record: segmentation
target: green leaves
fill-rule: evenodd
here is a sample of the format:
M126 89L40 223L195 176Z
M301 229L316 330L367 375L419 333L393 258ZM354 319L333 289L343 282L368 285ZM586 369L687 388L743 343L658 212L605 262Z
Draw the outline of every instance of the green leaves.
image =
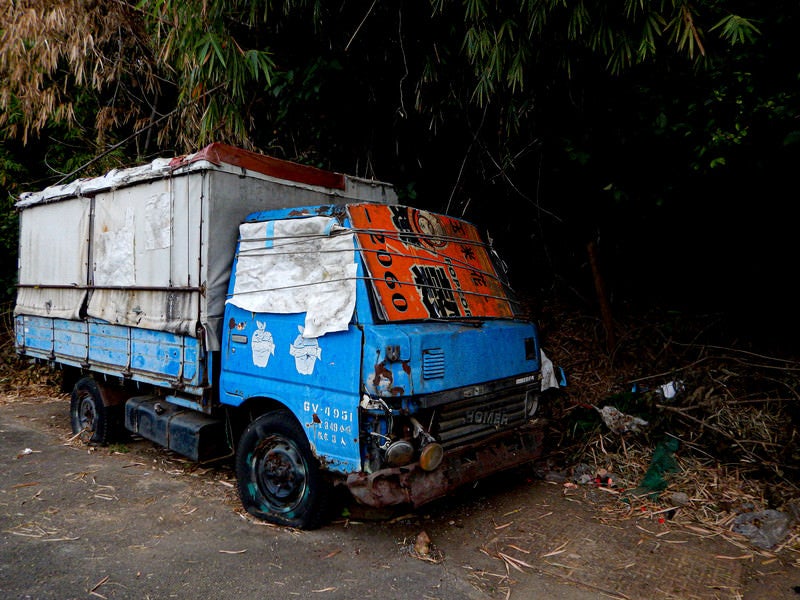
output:
M706 36L701 23L717 22L711 29L728 45L754 43L761 33L752 20L732 13L723 13L720 4L711 0L692 3L681 0L628 0L621 6L599 0L570 2L554 0L529 0L519 3L498 3L487 0L466 0L460 7L464 30L462 51L473 66L475 79L472 99L480 106L490 102L502 90L521 92L531 69L546 49L558 49L562 54L561 64L570 69L575 62L568 56L575 53L586 56L586 52L605 57L607 70L614 75L620 75L631 67L656 59L661 55L676 55L694 62L706 56ZM431 2L435 14L456 16L460 12L454 1L436 0Z
M154 52L159 61L161 70L169 74L177 92L176 116L171 121L173 131L180 145L186 148L196 147L211 141L223 141L249 146L249 138L246 108L261 90L259 83L270 85L275 67L270 50L264 46L260 35L272 10L272 3L267 1L243 1L217 2L206 0L143 0L137 5L144 13Z
M712 31L719 30L722 38L732 45L738 44L753 43L761 33L752 20L736 15L728 14L717 22L711 29Z

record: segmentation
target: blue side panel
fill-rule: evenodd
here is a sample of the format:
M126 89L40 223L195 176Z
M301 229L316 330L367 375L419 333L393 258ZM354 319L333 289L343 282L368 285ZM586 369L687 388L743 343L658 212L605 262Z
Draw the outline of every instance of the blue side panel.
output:
M284 405L293 413L304 429L316 454L324 460L327 470L345 473L361 470L358 418L361 331L352 324L347 331L329 333L317 338L306 339L301 336L305 314L254 314L228 304L225 314L222 351L224 368L220 376L221 402L235 407L252 398L271 399Z
M169 378L177 378L182 375L183 345L183 338L169 333L139 329L133 329L131 333L131 368L132 372L157 373Z
M15 318L15 337L17 350L27 356L42 359L171 389L193 396L203 396L207 390L211 374L207 369L205 355L198 339L165 332L140 329L97 321L74 321L18 314ZM188 399L190 407L204 410L205 406L196 406Z
M82 364L86 362L88 355L88 330L87 323L78 321L72 321L61 319L53 319L54 337L53 350L56 360L60 359L73 360Z
M200 368L200 349L199 342L196 338L186 337L182 337L183 345L183 379L191 382L195 385L202 385L202 373Z
M130 372L130 343L129 328L100 322L89 322L89 363L111 366L123 372Z
M53 350L53 319L47 318L23 315L19 315L15 317L15 325L17 345L18 349L24 348L33 354L40 357L49 359Z

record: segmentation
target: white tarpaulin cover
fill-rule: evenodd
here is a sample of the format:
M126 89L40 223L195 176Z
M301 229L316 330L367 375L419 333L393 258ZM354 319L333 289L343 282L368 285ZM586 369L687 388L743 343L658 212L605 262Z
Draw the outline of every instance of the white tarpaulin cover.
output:
M135 266L135 246L134 211L133 207L129 206L120 211L120 222L115 229L106 229L96 233L94 283L98 286L132 286L136 285Z
M353 314L356 296L356 269L353 232L338 225L336 219L325 217L305 218L240 224L240 244L233 295L227 302L248 311L285 314L306 312L303 338L317 338L329 332L346 330Z
M196 335L200 306L200 294L192 288L202 281L197 258L201 255L199 222L201 207L189 191L187 177L139 182L136 186L122 188L95 196L91 245L94 287L89 297L86 315L117 324L167 331L184 335ZM173 235L178 235L178 243L173 242ZM225 257L230 261L231 248Z
M20 253L23 258L20 262L19 279L20 287L18 291L15 314L27 314L45 317L78 319L86 296L88 249L86 242L90 230L89 199L78 198L71 202L39 205L26 210L20 219Z

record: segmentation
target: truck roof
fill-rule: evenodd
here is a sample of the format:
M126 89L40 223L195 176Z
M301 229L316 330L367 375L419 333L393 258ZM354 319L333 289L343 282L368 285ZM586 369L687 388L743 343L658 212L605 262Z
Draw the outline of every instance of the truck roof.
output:
M40 191L22 193L16 206L20 208L77 196L91 196L99 192L123 187L146 181L194 171L211 170L238 171L249 176L261 176L326 190L346 190L348 180L356 182L366 182L388 186L389 184L364 179L272 157L221 143L212 143L197 152L168 158L158 158L146 164L132 167L112 170L101 176L77 179L69 183L50 186Z

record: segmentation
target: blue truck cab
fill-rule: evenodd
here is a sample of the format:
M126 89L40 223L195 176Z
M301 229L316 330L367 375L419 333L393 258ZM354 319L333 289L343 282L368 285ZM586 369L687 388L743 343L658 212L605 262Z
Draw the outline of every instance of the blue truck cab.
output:
M105 444L124 432L133 433L200 462L233 457L241 503L252 515L279 524L311 529L326 521L333 485L345 486L357 501L370 506L422 505L490 474L532 461L542 452L542 424L537 415L547 361L540 349L536 326L524 318L496 263L493 251L472 223L397 203L390 185L317 170L216 144L195 153L23 196L20 200L20 277L15 322L17 352L62 368L71 387L70 410L73 430L89 443ZM56 240L46 231L68 217L79 223L74 234Z

